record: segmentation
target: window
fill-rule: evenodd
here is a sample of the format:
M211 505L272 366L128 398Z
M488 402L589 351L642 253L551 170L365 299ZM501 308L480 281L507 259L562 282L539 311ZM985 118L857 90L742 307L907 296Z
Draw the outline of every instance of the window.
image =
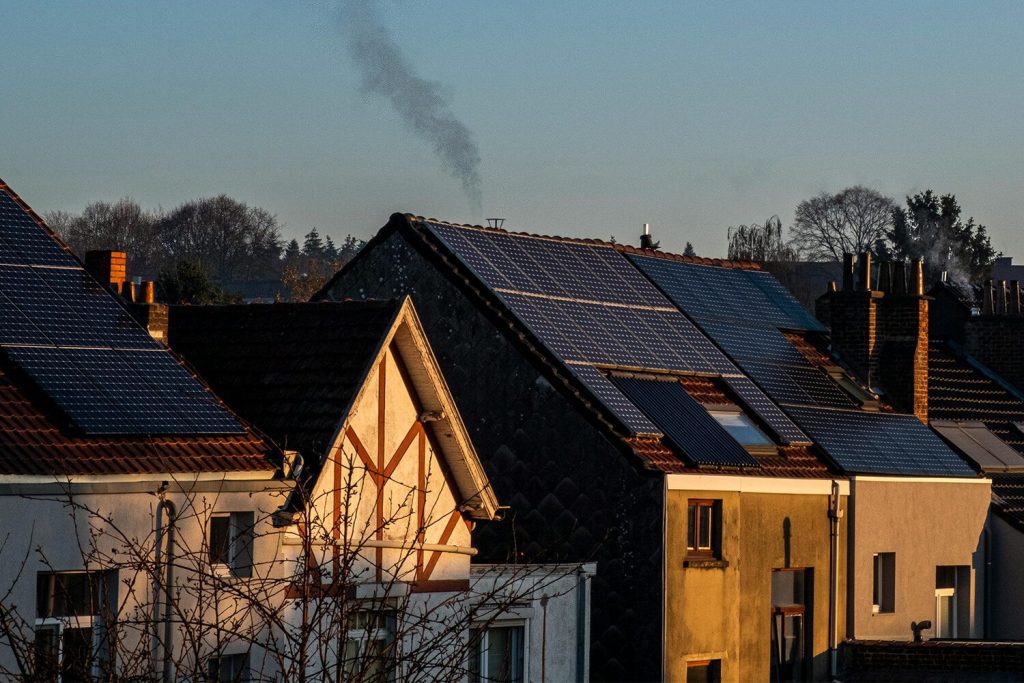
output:
M890 613L895 611L895 553L888 552L886 553L878 553L873 556L873 598L872 609L873 613Z
M967 603L970 592L970 566L937 566L936 571L936 615L933 625L936 638L955 638L962 637L970 632L970 617Z
M254 512L236 512L234 513L220 513L212 515L209 522L208 539L209 560L211 564L236 577L251 577L253 559L252 552L254 533Z
M522 683L524 679L525 655L525 624L500 624L484 629L475 629L471 631L471 645L468 666L470 683Z
M686 683L719 683L721 679L721 673L720 660L699 660L695 661L688 661L686 668Z
M113 602L112 594L116 589L116 573L84 572L44 572L37 575L35 635L35 653L39 678L67 683L89 680L101 676L109 659L110 649L105 633L103 617L111 618L107 606Z
M721 501L701 499L690 499L688 503L687 550L688 555L718 558L721 554L720 541L720 521Z
M208 672L207 680L211 683L249 683L250 677L249 652L216 656L208 659Z
M810 654L814 651L811 636L813 630L809 622L813 612L813 569L789 569L773 569L771 582L772 588L771 658L770 667L772 681L783 682L805 681L810 668Z
M349 626L345 644L343 665L347 678L368 683L384 683L393 680L396 668L392 645L394 640L395 622L395 613L389 610L381 611L364 610L352 613L349 618Z
M708 412L735 440L745 447L761 447L774 448L774 444L754 423L750 418L737 410L724 409L708 406Z

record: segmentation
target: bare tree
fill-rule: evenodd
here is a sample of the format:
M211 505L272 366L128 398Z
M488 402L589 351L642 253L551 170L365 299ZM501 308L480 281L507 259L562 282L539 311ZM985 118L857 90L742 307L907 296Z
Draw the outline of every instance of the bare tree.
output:
M892 212L896 206L894 201L875 190L858 185L847 188L835 194L823 193L799 203L796 209L795 221L790 231L792 243L805 259L841 261L844 253L858 253L874 250L876 243L885 238L892 222Z
M785 241L782 236L782 226L780 218L776 215L768 219L763 224L755 223L728 228L728 258L734 260L740 260L764 262L769 261L791 261L796 260L796 253Z
M127 252L129 261L128 266L130 272L152 274L157 272L161 265L161 256L156 235L156 224L160 217L158 213L145 210L131 198L125 197L112 204L100 201L88 204L80 215L74 215L63 212L51 212L44 215L44 220L82 257L88 250L118 250Z
M332 488L315 494L300 479L279 508L285 490L281 485L251 496L264 502L250 516L224 523L227 534L217 533L222 491L197 490L191 481L164 482L146 517L123 514L124 508L106 498L85 500L73 494L26 498L26 504L60 506L66 511L85 573L76 587L51 577L49 614L66 625L64 635L88 628L92 644L72 666L66 659L67 640L55 639L12 600L14 584L36 578L28 575L29 559L48 567L47 549L29 536L23 550L14 547L10 535L0 548L7 562L19 567L6 593L0 593L0 648L12 651L14 665L0 669L0 675L19 680L53 680L60 671L68 678L147 681L170 680L207 681L246 680L232 658L244 652L245 674L255 680L331 681L461 681L473 674L481 644L478 634L509 611L534 599L553 599L568 591L563 581L579 572L578 565L504 566L476 574L465 589L420 594L409 590L424 569L424 540L434 526L453 518L441 490L429 491L419 486L392 486L383 517L366 514L367 506L381 503L370 483L379 475L362 465L359 456L338 450L332 462L341 468Z

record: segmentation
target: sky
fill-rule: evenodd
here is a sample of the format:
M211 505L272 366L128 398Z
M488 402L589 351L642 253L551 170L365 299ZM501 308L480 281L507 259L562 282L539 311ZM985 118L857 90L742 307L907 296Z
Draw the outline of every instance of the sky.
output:
M346 17L337 3L302 0L70 2L0 0L0 176L38 211L79 211L90 201L132 197L144 206L170 208L190 199L224 193L277 214L287 238L303 236L312 226L334 237L369 237L397 210L468 224L504 216L507 229L635 242L645 222L665 249L681 251L689 240L701 255L724 256L727 227L779 215L788 226L799 200L859 183L898 198L926 189L956 194L966 214L988 227L996 249L1024 259L1024 2L862 2L676 2L380 0L380 19L418 77L438 84L439 91L478 147L481 200L479 208L388 100L365 88L349 49Z

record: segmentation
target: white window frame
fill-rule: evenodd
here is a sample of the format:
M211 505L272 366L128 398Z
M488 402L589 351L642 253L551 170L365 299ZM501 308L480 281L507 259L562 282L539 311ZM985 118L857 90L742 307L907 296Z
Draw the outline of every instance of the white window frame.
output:
M97 679L102 675L101 666L104 658L100 656L100 647L104 642L105 629L101 618L96 614L84 615L36 617L33 626L34 640L40 630L54 631L56 654L56 683L61 683L63 679L61 672L63 668L64 654L64 630L91 629L91 643L90 648L91 658L90 675ZM51 575L68 575L72 574L89 575L91 572L83 571L72 571L42 572Z
M233 512L215 512L211 514L207 528L207 541L212 554L212 525L215 518L229 518L228 559L228 563L210 561L213 572L223 578L250 578L252 573L252 566L255 562L254 552L255 538L255 514L251 511L237 511ZM245 541L243 534L247 537L249 549L248 566L243 562L246 556Z
M397 614L390 610L384 609L379 611L378 619L385 623L375 628L358 627L346 629L345 648L353 642L356 646L356 660L360 664L364 661L369 643L382 643L385 649L393 644L396 635L389 626L389 620L397 619ZM397 674L400 663L396 657L390 657L385 673L389 681ZM341 657L347 659L347 652L342 652Z
M521 678L521 683L529 683L530 661L530 638L529 619L500 619L488 623L474 624L472 630L479 633L481 637L475 645L479 657L478 664L481 675L479 682L483 683L489 680L483 674L487 671L488 659L488 635L490 630L495 629L521 627L523 632L522 647L523 652Z
M954 639L958 637L958 600L955 587L935 588L935 620L934 633L936 638L944 638L946 637ZM941 602L943 598L951 598L950 615L952 622L949 634L948 636L941 635L943 630L943 625L941 617Z

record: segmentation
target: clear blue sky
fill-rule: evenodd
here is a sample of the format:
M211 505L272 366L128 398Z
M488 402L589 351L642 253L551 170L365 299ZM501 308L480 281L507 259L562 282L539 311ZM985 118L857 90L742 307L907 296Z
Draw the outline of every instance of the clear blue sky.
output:
M513 229L635 240L642 222L650 222L664 247L680 250L688 239L707 256L724 253L726 227L779 214L788 225L797 201L819 192L862 183L899 197L925 188L956 193L967 212L989 227L995 247L1024 261L1024 3L857 2L658 3L526 1L499 3L464 0L382 2L387 24L421 77L442 82L453 110L474 133L482 156L483 214L474 214L458 182L443 172L429 145L413 135L385 102L361 93L333 2L252 1L27 2L0 0L0 176L39 210L79 210L90 200L131 196L144 205L170 207L184 200L223 192L276 213L291 238L314 226L334 236L370 236L395 211L408 211L465 223L500 214Z

